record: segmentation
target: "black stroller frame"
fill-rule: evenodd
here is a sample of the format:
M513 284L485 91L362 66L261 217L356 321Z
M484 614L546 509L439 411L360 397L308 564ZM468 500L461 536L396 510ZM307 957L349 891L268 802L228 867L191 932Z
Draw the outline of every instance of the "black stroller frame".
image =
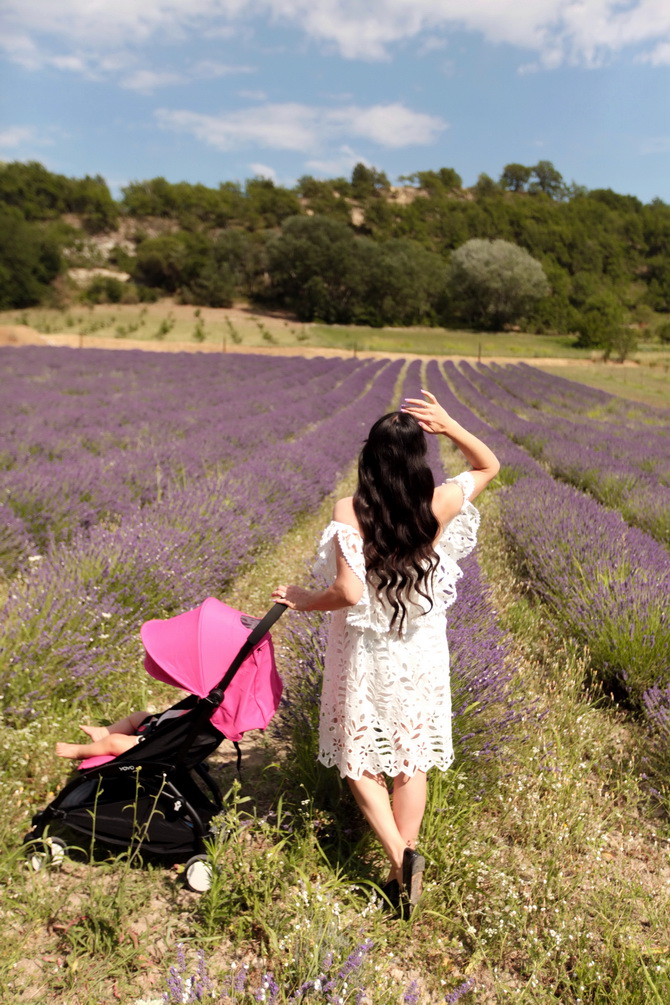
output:
M196 868L194 885L189 882L190 866L206 859L206 841L214 836L210 821L223 809L222 793L204 761L226 737L210 721L215 709L221 704L226 689L242 664L287 608L276 603L252 630L219 683L204 698L190 695L167 710L183 713L164 720L140 743L106 763L80 772L63 789L46 808L33 817L31 831L23 838L34 869L39 870L48 860L59 861L68 845L61 835L74 832L111 848L130 847L139 854L172 862L188 861L185 872L187 884L196 890L206 889ZM194 776L199 777L207 791L197 784Z

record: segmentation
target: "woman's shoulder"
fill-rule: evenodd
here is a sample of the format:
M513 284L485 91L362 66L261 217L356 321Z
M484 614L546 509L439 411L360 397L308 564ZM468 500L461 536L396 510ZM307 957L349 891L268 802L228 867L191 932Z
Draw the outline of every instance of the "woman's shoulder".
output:
M347 524L360 534L360 527L357 520L353 505L353 496L340 499L334 504L332 520L337 523Z
M459 484L454 482L447 482L435 487L432 503L432 510L442 529L444 529L461 510L464 500L464 493Z

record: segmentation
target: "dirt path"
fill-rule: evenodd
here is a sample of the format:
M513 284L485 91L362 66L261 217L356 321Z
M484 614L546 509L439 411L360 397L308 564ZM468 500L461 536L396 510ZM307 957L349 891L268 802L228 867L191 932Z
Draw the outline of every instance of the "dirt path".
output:
M113 350L123 350L134 349L152 352L189 352L222 353L220 346L187 342L167 342L97 336L81 336L70 333L54 334L42 334L26 326L0 326L0 346L16 346L34 344L74 348L86 347ZM347 357L355 354L358 358L424 360L435 359L456 361L464 359L474 362L475 356L455 355L430 356L405 352L360 350L354 353L347 349L311 346L239 346L232 344L226 346L226 353L281 356L322 357ZM539 357L487 356L481 357L484 363L525 363L537 366L575 366L588 368L594 364L591 360L565 357ZM611 363L618 369L622 367L637 368L640 364L627 359L623 364Z

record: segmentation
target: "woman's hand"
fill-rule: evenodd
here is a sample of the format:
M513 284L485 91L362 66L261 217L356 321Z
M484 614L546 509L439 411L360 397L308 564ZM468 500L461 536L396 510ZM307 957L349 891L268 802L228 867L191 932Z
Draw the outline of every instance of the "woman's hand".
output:
M309 609L308 605L313 592L294 585L279 584L272 592L271 597L276 603L280 603L285 605L291 609L299 611L304 611Z
M450 425L453 421L446 411L437 401L434 395L425 389L420 390L427 400L406 398L401 410L414 416L423 430L433 434L446 434Z

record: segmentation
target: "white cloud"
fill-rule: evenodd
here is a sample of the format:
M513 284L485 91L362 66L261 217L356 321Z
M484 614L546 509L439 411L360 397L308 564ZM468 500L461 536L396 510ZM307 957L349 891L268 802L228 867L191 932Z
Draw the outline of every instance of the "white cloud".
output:
M184 79L181 74L165 71L155 71L147 69L139 69L120 79L120 86L126 89L133 90L143 94L151 94L158 88L180 84Z
M654 66L665 65L670 65L670 41L660 43L650 52L641 55L639 60L649 63Z
M212 115L184 110L159 109L156 114L160 126L193 135L208 145L223 150L254 146L270 149L299 151L304 153L321 151L332 142L349 136L363 138L386 148L431 144L448 125L437 117L414 111L399 103L367 107L347 106L340 108L323 108L296 103L275 104L269 103L237 111Z
M417 54L420 56L428 55L432 52L440 51L446 48L448 44L447 39L431 35L424 39L417 50Z
M268 96L266 92L262 90L240 90L236 93L241 98L254 101L266 101Z
M36 132L33 126L10 126L0 132L0 149L11 149L22 146L27 143L34 142L36 138Z
M231 65L211 60L203 60L193 65L192 72L193 76L204 79L214 79L226 76L238 74L248 74L256 72L256 67L240 65Z
M327 113L326 117L344 131L355 136L366 138L379 145L389 148L397 148L408 146L431 144L448 125L436 116L415 112L399 103L385 105L378 105L367 108L352 106Z
M295 103L280 104L270 104L218 115L210 115L184 110L157 109L156 115L159 125L176 131L189 133L208 145L224 151L242 147L257 146L273 149L300 151L311 149L314 144L317 127L315 111L306 106Z
M445 38L452 30L467 30L484 36L489 42L510 44L534 54L540 67L548 68L567 62L596 67L625 48L643 49L642 56L654 65L667 62L667 48L670 44L670 3L666 0L535 0L526 4L513 0L368 0L364 3L347 0L154 0L142 3L132 0L3 0L5 46L15 60L26 66L39 65L57 52L66 56L83 44L99 51L118 46L138 46L155 37L175 41L192 34L226 38L257 21L285 24L339 51L346 58L368 60L388 59L394 45L413 39L430 46L436 33ZM50 47L47 57L37 49L37 37Z
M259 163L252 163L247 166L253 171L255 176L276 182L277 178L277 174L274 169L266 165Z
M364 164L369 167L370 163L366 158L355 153L350 146L344 145L340 149L337 155L329 159L316 159L307 161L305 166L309 169L330 178L350 175L353 168L359 162Z

